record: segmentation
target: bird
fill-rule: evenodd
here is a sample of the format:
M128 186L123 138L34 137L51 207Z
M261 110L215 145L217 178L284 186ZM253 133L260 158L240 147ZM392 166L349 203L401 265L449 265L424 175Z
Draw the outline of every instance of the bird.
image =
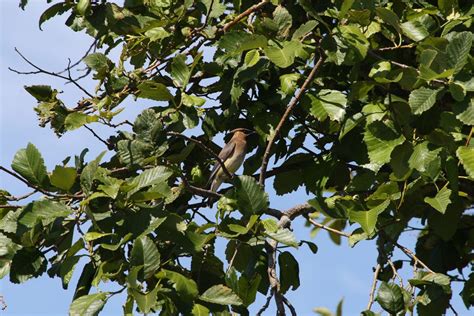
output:
M237 128L229 132L233 135L229 142L223 147L218 156L224 164L227 170L232 174L237 171L242 164L245 157L247 144L246 137L254 133L254 131L244 128ZM217 190L224 181L228 179L226 172L222 168L218 160L212 170L207 186L210 187L210 191L216 192Z

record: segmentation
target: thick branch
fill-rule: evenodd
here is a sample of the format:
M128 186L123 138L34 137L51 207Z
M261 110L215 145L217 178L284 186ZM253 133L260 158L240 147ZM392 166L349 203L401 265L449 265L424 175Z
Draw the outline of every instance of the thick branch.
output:
M223 28L222 27L223 32L226 32L236 24L244 18L248 16L254 12L258 10L265 5L271 1L269 0L262 0L261 2L250 7L246 10L240 14L231 21L225 24Z
M317 71L322 64L324 60L323 56L321 55L303 84L298 92L294 98L290 102L286 110L274 131L271 135L266 148L262 161L259 182L264 187L264 181L266 177L266 171L272 147L283 125L291 113L293 109L296 105L305 92L308 86L312 81Z

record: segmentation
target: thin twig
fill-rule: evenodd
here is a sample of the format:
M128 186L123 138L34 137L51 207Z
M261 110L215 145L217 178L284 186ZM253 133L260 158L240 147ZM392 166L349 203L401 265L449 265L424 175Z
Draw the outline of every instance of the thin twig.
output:
M64 194L54 194L42 189L39 187L31 183L19 175L12 171L2 166L0 166L0 170L1 170L16 178L25 184L29 187L34 189L44 194L45 195L56 198L79 198L83 197L83 195L79 193L74 195Z
M23 60L34 68L38 70L37 71L29 72L22 72L9 67L9 70L18 74L24 74L22 75L33 74L37 74L42 73L55 77L60 78L73 83L73 84L87 95L92 98L95 97L80 85L74 80L72 78L64 76L58 73L48 71L41 68L33 63L28 59L16 48L15 49L15 50Z
M201 197L217 198L221 198L223 195L219 193L204 189L190 185L186 178L183 176L181 176L181 178L186 189L190 192L196 195L203 196Z
M308 203L304 203L291 208L284 212L280 212L279 210L269 208L264 212L268 215L270 215L280 219L285 215L291 220L299 216L303 216L312 224L320 228L339 235L345 237L350 238L351 234L344 232L338 230L319 223L310 218L308 214L314 211L314 208Z
M233 178L233 174L229 172L221 158L212 150L203 143L195 138L191 138L179 133L173 132L169 132L166 134L170 135L180 137L192 142L196 144L211 155L212 155L215 160L220 164L220 166L228 178L232 179Z
M6 196L5 198L10 201L19 201L27 198L33 195L39 191L35 190L31 192L24 195L18 197L12 196Z
M420 75L420 71L413 67L408 65L397 62L392 60L388 60L377 54L374 51L370 50L367 52L374 57L380 60L389 62L389 63L399 67L403 69L412 69L416 71L418 75L419 73ZM436 82L441 84L445 84L444 80L434 79L430 81Z
M7 305L4 299L3 295L0 295L0 300L1 310L6 310L7 306Z
M351 237L351 234L344 232L338 230L327 226L319 223L310 218L309 216L305 215L306 219L312 224L320 228L328 231L339 235L347 238Z
M374 296L376 288L378 275L381 269L381 265L379 264L377 264L377 265L374 272L373 280L370 292L369 293L369 301L366 309L369 310L371 310L372 305L374 301Z
M294 307L288 299L283 295L282 296L283 301L285 304L289 309L292 316L297 316L297 315L296 311Z
M254 12L258 10L265 5L271 1L269 0L262 0L261 2L250 7L246 10L240 14L231 21L225 24L223 28L222 27L223 32L226 32L232 27L244 18Z
M384 47L376 49L376 51L389 51L399 49L404 49L413 48L414 46L413 42L412 44L402 45L388 47Z
M408 256L414 261L414 266L415 266L419 263L424 269L431 273L435 272L432 270L422 261L414 254L414 252L400 244L389 236L382 230L379 230L379 233L382 237L390 242L398 248Z
M16 209L22 208L24 206L12 205L0 205L0 209L7 209L11 208Z
M227 269L226 270L226 274L227 274L233 265L233 263L235 259L239 249L242 243L239 241L237 241L238 244L236 246L233 254L230 261L229 260L229 265Z
M214 3L214 0L211 0L209 7L209 9L206 15L203 25L199 27L192 30L189 36L189 37L193 37L196 34L200 32L205 28L208 23L210 15L210 14L212 11Z
M71 65L69 62L68 67L57 73L60 74L61 74L65 72L69 72L70 70L78 65L82 62L85 57L87 57L92 50L95 49L98 40L96 37L90 46L84 54L78 61ZM76 80L78 80L77 78Z
M260 175L259 179L259 183L264 187L264 181L266 177L266 171L271 150L274 143L283 125L298 102L306 90L307 86L311 83L317 71L322 64L324 60L323 55L320 55L319 59L316 63L313 68L296 95L290 102L287 108L274 131L270 136L262 161Z
M273 289L270 289L270 291L268 295L264 304L257 313L256 316L261 316L263 312L267 309L274 294L274 293Z
M105 144L108 149L113 149L113 145L108 142L100 137L95 131L86 125L83 126L92 133L94 137L98 139L98 140L104 144Z
M471 128L471 129L467 138L465 146L468 147L469 145L474 132L474 126L472 127Z
M402 288L404 287L403 283L403 279L402 278L398 273L396 268L393 262L389 259L387 261L391 268L394 275L393 277L394 281L396 279L398 279Z

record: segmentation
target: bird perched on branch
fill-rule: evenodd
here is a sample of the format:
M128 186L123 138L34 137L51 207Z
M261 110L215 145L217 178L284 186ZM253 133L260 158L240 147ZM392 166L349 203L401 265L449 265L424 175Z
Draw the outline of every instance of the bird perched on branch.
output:
M232 174L237 171L243 162L246 154L246 137L256 132L245 128L238 128L229 132L233 135L229 142L224 146L218 156L224 164L228 172ZM210 191L216 192L217 190L224 181L228 179L228 176L221 166L218 160L214 166L208 182L208 188L210 184Z

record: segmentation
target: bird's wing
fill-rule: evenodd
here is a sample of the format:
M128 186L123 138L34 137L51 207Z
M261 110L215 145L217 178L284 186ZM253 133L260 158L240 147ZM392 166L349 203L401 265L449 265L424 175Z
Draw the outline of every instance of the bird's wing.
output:
M230 157L231 157L235 149L235 142L228 142L221 151L218 156L224 163ZM209 179L208 185L211 183L217 173L220 169L221 165L220 164L217 160L213 168L210 176Z

